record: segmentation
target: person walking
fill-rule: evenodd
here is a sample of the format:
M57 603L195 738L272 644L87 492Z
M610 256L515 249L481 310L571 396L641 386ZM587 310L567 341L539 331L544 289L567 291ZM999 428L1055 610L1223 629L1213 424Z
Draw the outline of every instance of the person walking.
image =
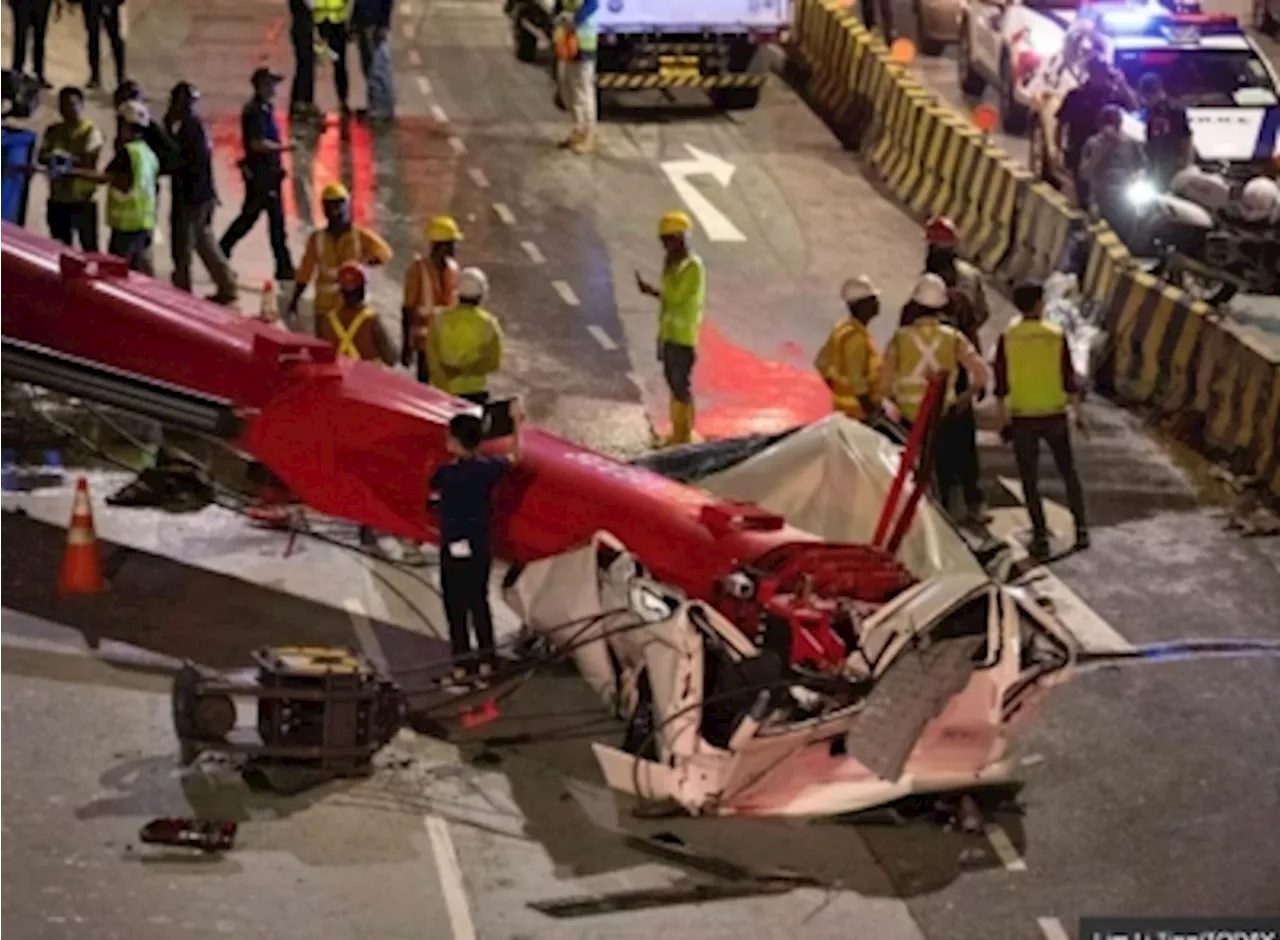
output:
M290 96L290 116L296 119L307 120L318 119L321 115L314 102L316 60L315 45L316 27L312 10L313 0L289 0L290 26L290 37L293 50L295 67Z
M313 16L317 32L331 54L336 91L342 116L350 115L349 102L349 76L347 64L348 26L349 9L347 0L313 0Z
M361 113L372 121L388 121L394 119L395 107L394 74L390 49L390 37L393 0L355 0L351 23L356 38L361 68L366 87L366 108Z
M692 220L681 210L666 213L659 221L658 232L664 251L664 262L659 288L652 285L635 271L637 286L641 293L659 299L658 355L671 396L670 413L672 432L666 443L670 445L689 443L694 439L696 416L692 387L692 377L706 298L706 273L702 259L692 251L689 243L692 227Z
M416 374L420 382L429 384L431 372L426 336L436 315L457 305L459 269L456 259L457 244L463 236L455 220L448 216L436 216L429 221L425 231L429 247L427 256L417 255L406 271L402 309L402 365L407 367L416 363Z
M117 87L127 81L126 62L126 46L121 25L121 7L124 0L80 0L87 34L87 56L90 73L87 88L98 89L102 87L100 60L100 45L101 33L105 28L111 48L115 66Z
M151 120L144 105L136 101L128 101L119 106L121 147L105 170L104 181L108 183L107 208L107 223L110 230L108 252L128 261L131 269L154 277L154 269L151 253L157 219L158 187L160 163L152 148L145 143L143 129Z
M219 202L214 180L212 143L207 129L198 112L199 91L191 82L181 81L172 88L165 120L166 130L174 141L179 154L171 176L171 236L174 285L185 291L191 292L191 263L193 251L199 255L217 290L209 299L216 303L233 306L237 299L237 286L234 273L218 245L212 229L213 214Z
M425 337L431 367L430 384L454 396L482 405L489 401L488 376L502 368L503 334L496 318L481 306L487 295L489 286L487 277L480 268L469 267L462 270L458 282L458 305L436 315Z
M43 89L52 87L45 78L45 52L47 28L51 12L54 8L54 0L10 0L13 24L12 70L21 74L25 72L27 46L31 46L34 75ZM57 0L58 14L61 15L61 0Z
M372 266L384 266L392 257L392 250L385 240L370 229L353 223L350 194L343 184L333 181L322 190L322 206L328 224L325 229L313 232L309 237L295 276L295 285L287 309L289 320L295 323L301 297L314 276L316 283L313 313L318 320L340 305L341 300L336 283L337 274L342 266L348 262Z
M1109 105L1133 111L1137 106L1137 100L1122 74L1099 56L1093 55L1084 63L1086 81L1070 91L1064 98L1056 114L1058 152L1063 155L1063 164L1074 180L1076 200L1080 208L1087 210L1092 202L1087 180L1080 170L1085 143L1099 131L1103 112Z
M840 293L849 314L834 327L815 359L814 365L832 393L833 409L859 421L868 422L879 412L878 388L882 358L868 329L868 324L880 313L880 294L867 276L847 280Z
M518 400L512 403L513 434L510 455L491 456L478 453L483 439L483 419L475 414L458 414L450 420L446 446L454 460L436 469L428 484L440 534L440 575L444 606L449 627L453 666L451 677L455 685L465 685L474 673L483 681L491 675L495 662L495 640L489 594L493 558L492 521L494 490L509 468L521 461L521 430L523 410Z
M1032 525L1031 556L1042 559L1049 555L1050 545L1039 484L1039 444L1045 441L1065 485L1069 507L1075 522L1075 550L1087 549L1089 538L1083 492L1073 458L1068 417L1070 403L1075 402L1075 421L1081 432L1086 430L1081 402L1083 397L1062 329L1043 320L1044 290L1039 283L1024 283L1014 289L1013 302L1022 317L1007 329L1000 338L994 360L995 390L998 419L1003 439L1012 442L1024 497Z
M277 283L294 279L295 274L287 243L282 200L282 188L285 177L282 154L293 149L293 145L282 141L272 102L282 76L265 67L258 67L251 77L254 95L241 111L241 124L245 155L240 165L245 182L245 196L241 213L231 224L221 238L219 246L225 258L230 261L236 244L250 231L263 213L267 215Z
M105 141L95 124L84 115L85 96L81 89L68 85L61 89L58 96L60 120L46 130L37 153L37 163L50 169L50 194L47 209L47 219L50 236L71 247L78 239L80 250L97 253L99 245L99 217L96 197L97 181L83 178L70 171L86 170L96 173Z
M555 41L561 101L573 117L573 130L559 145L577 154L586 154L594 149L597 117L596 64L598 41L598 0L558 0L559 11L556 18Z

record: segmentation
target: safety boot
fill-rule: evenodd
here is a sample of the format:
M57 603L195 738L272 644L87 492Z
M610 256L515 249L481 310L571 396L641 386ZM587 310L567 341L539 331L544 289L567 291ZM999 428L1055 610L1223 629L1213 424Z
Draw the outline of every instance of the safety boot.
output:
M574 149L579 143L583 135L581 129L574 128L567 136L557 143L558 149Z
M569 145L569 149L575 154L580 155L585 155L595 150L595 136L593 131L584 131Z
M686 404L673 400L670 404L670 416L672 427L671 433L664 442L664 446L677 446L692 442L693 408L691 404Z

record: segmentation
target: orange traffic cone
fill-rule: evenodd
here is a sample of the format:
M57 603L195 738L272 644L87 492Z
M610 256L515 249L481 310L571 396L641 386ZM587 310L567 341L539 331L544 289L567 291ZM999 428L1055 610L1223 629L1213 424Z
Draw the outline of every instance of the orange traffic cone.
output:
M266 323L275 323L279 321L279 316L276 286L274 280L268 278L263 285L259 316L260 321Z
M59 580L59 591L64 594L97 594L107 590L108 586L102 574L101 563L95 533L87 481L83 476L78 481L74 499L73 510L64 558Z

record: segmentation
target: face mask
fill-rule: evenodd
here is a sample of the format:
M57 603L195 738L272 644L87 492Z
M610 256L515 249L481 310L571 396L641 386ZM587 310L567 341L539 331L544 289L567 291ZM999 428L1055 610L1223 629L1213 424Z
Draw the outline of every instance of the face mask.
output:
M361 287L350 291L342 291L343 300L346 305L350 307L362 306L365 298L365 288Z
M324 207L325 216L330 225L337 227L343 227L349 225L350 221L350 217L349 206L345 203L332 205L326 204Z

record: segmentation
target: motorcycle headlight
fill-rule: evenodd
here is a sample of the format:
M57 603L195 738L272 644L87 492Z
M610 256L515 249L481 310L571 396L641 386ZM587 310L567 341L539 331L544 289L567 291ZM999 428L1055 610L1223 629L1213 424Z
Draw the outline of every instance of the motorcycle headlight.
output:
M1137 208L1144 208L1157 198L1158 192L1155 186L1148 179L1140 179L1130 184L1126 191L1126 196L1129 202Z

